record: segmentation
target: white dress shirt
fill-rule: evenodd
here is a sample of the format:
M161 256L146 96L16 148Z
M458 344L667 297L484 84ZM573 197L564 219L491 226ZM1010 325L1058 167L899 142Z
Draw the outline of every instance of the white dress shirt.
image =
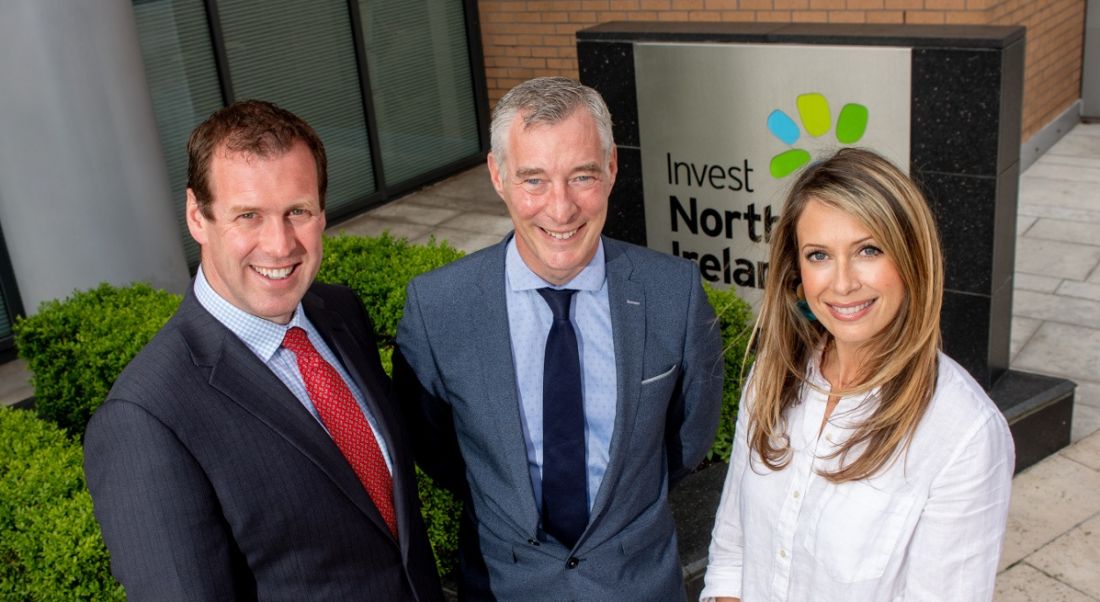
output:
M749 395L744 396L737 421L733 454L716 517L701 601L720 596L741 597L743 602L772 601L990 601L1007 518L1015 451L1006 420L979 385L954 361L940 353L936 388L931 403L917 428L908 451L875 476L855 482L832 483L818 473L835 469L839 460L825 458L851 435L853 426L873 409L875 393L842 398L819 435L828 394L804 386L801 403L789 409L786 417L792 455L789 465L777 472L770 471L756 458L750 463L747 443ZM819 375L816 357L808 367L808 380L827 392L830 385Z

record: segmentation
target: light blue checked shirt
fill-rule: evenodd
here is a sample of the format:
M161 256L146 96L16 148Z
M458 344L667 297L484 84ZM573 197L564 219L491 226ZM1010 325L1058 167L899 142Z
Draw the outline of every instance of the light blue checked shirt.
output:
M321 357L333 367L348 386L371 427L391 475L393 467L384 439L378 436L379 429L375 419L364 401L363 395L335 355L306 316L299 302L290 323L282 325L252 315L231 304L217 293L209 284L200 265L195 278L194 289L196 299L216 319L240 339L287 387L324 429L316 409L310 399L300 373L295 354L281 345L287 329L297 326L303 329Z
M558 288L576 289L570 315L577 335L581 365L585 423L588 505L590 511L606 471L616 412L617 378L602 239L594 257L573 280ZM541 511L541 481L543 454L542 394L545 345L553 319L552 311L537 290L551 285L531 271L520 256L513 236L507 247L505 264L506 278L506 299L512 346L528 462L536 503Z

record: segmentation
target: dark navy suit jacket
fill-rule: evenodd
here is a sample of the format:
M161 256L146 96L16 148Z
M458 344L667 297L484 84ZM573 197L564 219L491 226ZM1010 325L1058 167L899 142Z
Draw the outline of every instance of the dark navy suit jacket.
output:
M130 600L439 600L442 595L419 507L411 450L376 349L373 329L357 297L348 288L314 284L302 301L306 314L363 392L392 456L399 538L394 539L354 472L327 433L277 377L238 338L212 317L189 292L176 314L120 375L107 399L88 424L85 439L85 470L97 517L111 556L113 573L125 587Z

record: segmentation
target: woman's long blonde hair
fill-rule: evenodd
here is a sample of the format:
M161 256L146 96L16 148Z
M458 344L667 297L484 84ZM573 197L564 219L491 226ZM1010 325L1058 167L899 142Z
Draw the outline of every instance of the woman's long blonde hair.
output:
M844 148L831 157L807 168L793 185L772 238L769 268L764 296L753 334L756 358L751 391L754 401L749 419L748 445L770 470L780 470L791 460L785 417L788 409L799 402L801 387L808 386L806 368L811 355L832 336L817 322L806 319L797 303L796 290L800 282L796 225L809 201L816 201L856 217L872 234L887 257L894 262L907 293L895 319L865 345L866 359L859 384L843 390L833 388L830 394L852 395L878 388L875 407L833 457L840 458L838 469L823 475L835 482L863 479L875 474L906 448L931 399L936 381L944 276L942 255L933 217L924 197L913 181L884 158L866 149Z

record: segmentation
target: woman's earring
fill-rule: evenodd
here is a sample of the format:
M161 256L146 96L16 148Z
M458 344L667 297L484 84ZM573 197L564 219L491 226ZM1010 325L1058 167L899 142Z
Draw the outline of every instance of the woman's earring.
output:
M800 281L795 290L797 300L796 305L803 315L805 317L810 321L816 321L817 319L810 308L808 303L806 300L804 290Z

